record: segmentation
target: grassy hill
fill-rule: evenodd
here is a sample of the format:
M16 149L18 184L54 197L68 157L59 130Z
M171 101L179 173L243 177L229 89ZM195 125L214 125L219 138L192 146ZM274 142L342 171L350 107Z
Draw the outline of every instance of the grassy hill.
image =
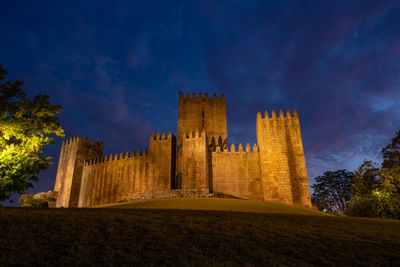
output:
M267 202L236 199L220 198L166 198L168 199L146 200L141 200L95 206L95 208L120 208L124 209L128 208L131 209L168 209L201 210L231 211L240 212L250 212L270 214L272 213L287 214L310 215L326 215L326 214L313 209L297 206L287 205L275 202Z
M61 264L66 265L183 265L231 265L235 266L250 265L379 265L400 265L400 221L329 216L316 211L304 208L273 203L226 199L192 199L183 198L149 201L138 201L113 205L92 209L48 209L42 210L15 208L0 208L0 265L14 264L37 265Z

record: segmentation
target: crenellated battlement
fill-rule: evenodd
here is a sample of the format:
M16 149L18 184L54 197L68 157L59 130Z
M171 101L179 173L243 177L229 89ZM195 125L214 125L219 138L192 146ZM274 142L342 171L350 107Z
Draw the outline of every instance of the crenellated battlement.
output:
M206 133L203 129L203 131L196 131L186 132L184 136L185 138L183 139L189 139L204 138L206 137Z
M112 154L108 155L108 154L99 158L85 160L84 163L84 167L99 164L115 161L121 160L136 159L147 157L149 156L147 149L144 149L143 152L140 149L136 151L138 152L132 151L133 152L120 153Z
M153 133L150 137L150 142L165 141L172 141L172 140L174 136L170 131L166 136L166 134L164 131L160 136L160 134L158 131L156 135Z
M223 93L222 93L221 97L217 97L217 96L216 92L209 96L208 93L204 93L204 97L202 93L200 93L197 95L194 93L193 92L190 96L190 93L186 93L186 95L184 95L180 90L179 92L179 99L188 100L225 100L225 97Z
M222 151L227 150L227 139L221 136L212 136L211 138L207 138L209 139L208 144L211 148L212 151L215 151L217 146L219 146Z
M235 144L231 144L229 150L227 149L221 151L220 147L218 146L217 145L215 151L212 152L215 153L238 153L255 152L259 152L259 150L257 144L254 144L251 151L251 147L250 144L247 143L245 147L245 151L243 148L243 145L241 144L238 145L237 150Z
M278 116L274 110L273 109L269 115L268 111L265 111L264 116L262 116L261 112L258 112L257 115L257 120L262 119L262 120L281 119L287 119L298 118L298 114L297 109L294 109L293 116L289 110L286 111L286 117L281 109L278 114Z
M91 145L98 146L101 148L103 148L104 144L103 142L99 142L98 140L95 140L94 143L92 138L88 139L88 137L81 138L83 137L81 136L76 136L74 137L73 137L63 141L62 143L62 147L66 146L67 145L75 144L76 143L87 144Z

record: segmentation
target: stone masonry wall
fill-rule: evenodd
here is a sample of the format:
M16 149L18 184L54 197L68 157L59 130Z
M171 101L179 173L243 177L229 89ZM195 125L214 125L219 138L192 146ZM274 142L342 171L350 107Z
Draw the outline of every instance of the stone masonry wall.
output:
M91 138L88 142L87 138L82 139L82 137L74 137L68 140L67 140L62 143L54 191L58 192L56 207L77 207L78 205L84 161L89 158L93 158L100 157L103 152L103 144L97 141L93 142Z
M153 179L152 172L152 166L150 158L145 150L143 155L140 149L136 154L133 152L124 156L123 154L106 156L97 160L89 160L84 167L83 173L82 184L80 194L79 207L83 207L116 202L129 198L130 195L136 192L145 193L149 188L149 179Z
M237 151L235 151L235 145L232 143L230 152L226 150L222 152L219 147L216 148L216 152L212 152L212 167L213 187L212 189L214 194L222 193L228 195L245 199L263 200L263 194L261 178L260 161L258 149L256 145L253 146L253 151L250 151L250 145L246 144L246 151L243 151L242 145L240 144Z
M118 202L128 199L134 199L135 194L153 191L171 190L171 179L174 172L175 148L175 137L169 132L168 137L163 133L160 139L160 134L152 135L150 139L150 150L148 155L147 150L129 153L112 155L99 158L87 161L83 169L82 182L79 200L79 207L85 207L95 205Z

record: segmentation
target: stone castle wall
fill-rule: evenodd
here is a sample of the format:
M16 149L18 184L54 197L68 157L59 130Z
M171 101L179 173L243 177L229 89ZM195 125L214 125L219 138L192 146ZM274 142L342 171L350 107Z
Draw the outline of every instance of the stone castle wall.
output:
M212 189L215 194L221 193L225 195L233 196L246 199L263 200L263 196L261 179L260 160L260 156L256 145L253 146L253 151L250 151L250 146L248 143L244 152L241 143L235 152L235 145L232 143L230 151L226 150L221 152L220 148L218 146L215 152L212 152L212 169L213 185Z
M150 145L149 154L147 154L147 150L129 153L112 155L86 161L83 170L82 183L79 200L79 207L83 207L102 204L118 202L123 200L136 198L136 194L143 194L150 191L166 191L171 189L171 182L175 171L174 166L175 157L174 150L176 143L175 137L170 132L167 137L164 133L156 136L152 135L150 139Z
M148 186L148 182L147 177L152 177L150 174L152 169L151 162L147 154L142 155L140 149L137 154L133 153L130 155L116 155L106 156L98 161L96 160L89 160L84 167L81 190L80 193L79 207L83 207L102 204L117 202L127 198L131 193L138 192L144 193Z

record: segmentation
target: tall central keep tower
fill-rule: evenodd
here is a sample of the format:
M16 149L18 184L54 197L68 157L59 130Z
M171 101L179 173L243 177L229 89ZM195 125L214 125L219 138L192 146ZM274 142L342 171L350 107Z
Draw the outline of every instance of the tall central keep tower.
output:
M191 96L187 93L185 98L183 93L179 91L178 121L178 151L182 144L183 137L186 133L198 131L200 132L204 130L207 132L207 144L211 144L213 136L217 144L219 139L222 139L222 143L226 144L227 138L226 102L225 96L223 94L221 98L217 98L214 92L213 97L209 98L207 92L204 96L200 93L198 97L194 94Z
M217 98L215 92L211 98L206 93L203 98L201 93L197 96L194 94L184 96L182 92L179 92L178 121L177 159L175 187L185 189L206 188L211 189L211 162L210 151L214 149L217 145L222 149L227 147L227 132L226 109L226 100L223 94L221 98Z

